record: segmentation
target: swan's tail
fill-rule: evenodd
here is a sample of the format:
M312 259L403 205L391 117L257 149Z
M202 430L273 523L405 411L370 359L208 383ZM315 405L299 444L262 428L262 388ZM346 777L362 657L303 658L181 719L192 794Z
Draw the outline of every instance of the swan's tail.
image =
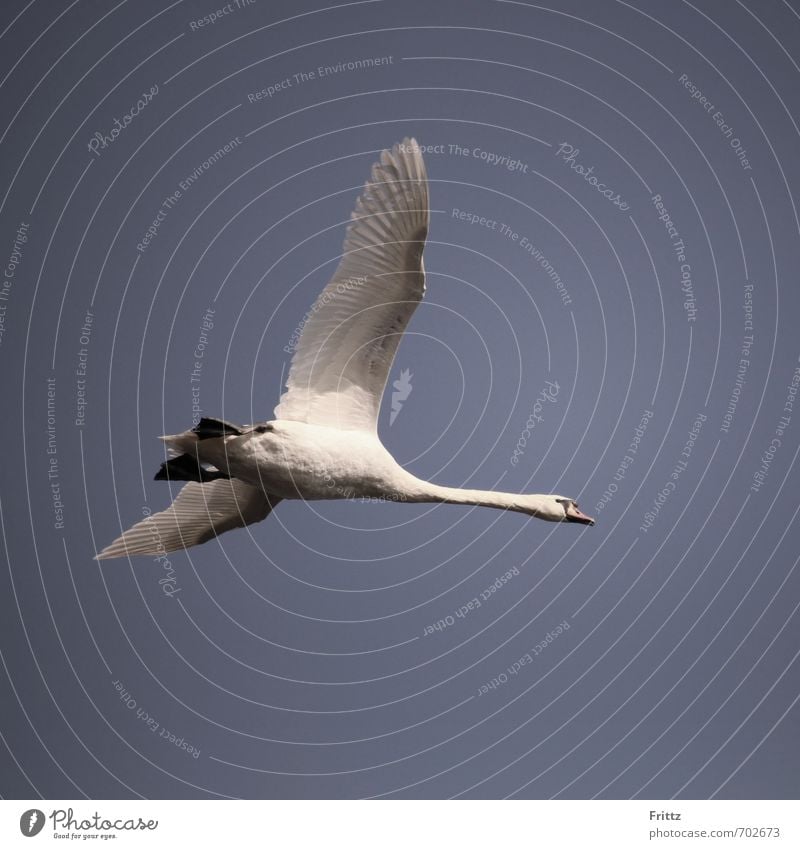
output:
M197 456L184 453L163 462L159 470L155 475L154 480L209 482L220 479L227 479L231 477L214 467L205 466L199 462Z
M214 438L222 438L232 435L242 435L243 431L241 427L219 419L203 417L194 428L179 434L159 436L159 438L166 443L171 456L177 457L186 453L193 457L196 453L195 447L198 441Z
M170 456L174 458L187 453L191 456L195 454L195 447L198 441L197 435L191 431L187 431L179 434L158 436L158 438L165 442Z

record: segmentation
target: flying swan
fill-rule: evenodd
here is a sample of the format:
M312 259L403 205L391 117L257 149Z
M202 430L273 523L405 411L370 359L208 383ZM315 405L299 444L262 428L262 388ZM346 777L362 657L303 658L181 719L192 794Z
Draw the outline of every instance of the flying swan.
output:
M201 544L226 531L264 520L282 499L375 498L409 502L435 502L482 506L514 511L549 521L593 525L595 521L581 512L575 500L551 494L517 494L445 487L421 480L400 466L381 443L376 428L383 392L399 342L426 288L422 256L429 225L429 202L426 169L416 140L407 139L381 154L351 216L339 266L312 309L294 353L286 385L272 421L244 426L204 417L191 431L162 437L171 454L154 479L187 481L170 507L139 522L95 556L97 560L133 555L155 555Z

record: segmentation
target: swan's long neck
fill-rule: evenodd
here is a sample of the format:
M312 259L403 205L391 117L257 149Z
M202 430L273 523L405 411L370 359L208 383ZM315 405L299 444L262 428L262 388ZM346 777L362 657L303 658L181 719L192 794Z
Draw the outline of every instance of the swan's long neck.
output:
M417 479L414 486L409 488L406 500L410 502L426 502L447 503L474 506L479 506L523 512L529 515L535 512L538 503L544 504L545 495L524 495L513 493L458 488L442 486Z

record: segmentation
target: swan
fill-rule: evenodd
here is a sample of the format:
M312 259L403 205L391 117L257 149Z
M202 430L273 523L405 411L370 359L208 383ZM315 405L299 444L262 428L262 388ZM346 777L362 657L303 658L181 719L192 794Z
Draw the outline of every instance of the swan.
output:
M141 520L95 556L99 560L134 555L156 555L201 544L227 531L263 520L284 499L308 500L354 498L475 505L513 511L548 521L594 525L594 520L580 512L576 500L552 494L519 494L447 487L421 480L399 465L379 440L377 424L382 395L401 337L425 291L425 274L422 256L429 225L428 179L420 148L415 140L408 138L382 153L356 203L346 235L341 263L311 309L292 358L286 386L271 421L243 426L204 416L192 430L164 437L170 456L154 477L158 480L187 481L169 508Z

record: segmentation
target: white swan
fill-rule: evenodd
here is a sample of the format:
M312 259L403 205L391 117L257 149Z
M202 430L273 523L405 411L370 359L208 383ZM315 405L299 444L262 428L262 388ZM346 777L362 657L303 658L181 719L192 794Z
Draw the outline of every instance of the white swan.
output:
M99 553L96 559L167 552L203 543L225 531L263 520L281 499L373 498L412 502L442 502L512 510L549 521L595 524L571 499L549 494L517 494L443 487L417 478L399 465L381 443L376 429L382 395L400 339L425 290L422 255L429 224L428 182L421 153L415 140L407 139L382 154L356 204L337 271L314 304L293 357L287 383L272 421L243 427L204 417L191 431L163 437L173 457L163 464L156 478L188 481L169 508L140 521Z

